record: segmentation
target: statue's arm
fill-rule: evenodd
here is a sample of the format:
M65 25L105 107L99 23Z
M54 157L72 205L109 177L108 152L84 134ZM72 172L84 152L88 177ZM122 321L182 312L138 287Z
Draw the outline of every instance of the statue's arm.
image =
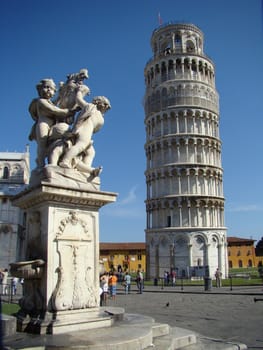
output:
M63 118L68 116L72 114L72 112L68 109L67 108L63 109L56 106L45 99L39 99L38 104L39 113L47 117L59 117Z
M78 90L76 93L76 104L82 109L89 103L83 98L83 94L82 94L81 90Z

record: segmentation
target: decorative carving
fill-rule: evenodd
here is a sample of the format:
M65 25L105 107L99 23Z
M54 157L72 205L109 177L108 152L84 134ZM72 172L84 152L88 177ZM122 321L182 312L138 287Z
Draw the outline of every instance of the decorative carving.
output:
M60 221L60 226L59 224L57 235L56 237L57 239L63 235L63 239L70 239L70 237L74 237L74 239L78 239L78 238L83 240L83 238L86 240L91 241L91 237L88 233L88 229L87 224L85 221L78 217L77 213L74 211L69 211L69 216L64 219Z
M87 223L79 217L77 211L70 211L68 216L60 221L56 237L57 245L57 249L60 259L59 265L56 271L58 275L56 287L52 297L52 308L57 311L62 310L79 309L84 308L95 307L98 305L98 301L94 286L94 268L90 266L88 260L90 255L94 255L93 247L88 244L92 241L89 231Z
M57 311L60 310L65 310L87 308L96 307L98 304L98 298L95 288L93 279L94 271L92 267L88 266L85 258L88 253L88 249L87 245L79 244L68 244L68 242L64 242L59 245L58 251L60 255L61 265L57 268L58 278L56 287L52 297L52 308Z

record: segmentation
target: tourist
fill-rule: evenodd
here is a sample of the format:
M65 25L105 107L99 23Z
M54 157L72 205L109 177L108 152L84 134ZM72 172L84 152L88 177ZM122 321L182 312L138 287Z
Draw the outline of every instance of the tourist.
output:
M8 295L8 269L5 269L1 272L2 276L2 294L4 295Z
M18 279L17 277L13 277L11 281L12 293L12 295L16 295L17 291L17 287Z
M216 283L216 287L220 288L222 285L222 274L220 270L218 269L220 268L217 268L215 273Z
M124 282L125 292L126 296L128 294L130 294L131 286L131 274L130 276L129 272L126 272L124 278Z
M142 294L144 281L143 274L139 269L137 272L136 279L137 285L139 292L139 294Z
M171 274L172 282L172 286L175 286L176 284L176 271L174 270L172 270Z
M101 307L102 305L106 306L107 305L108 293L109 286L108 283L109 279L109 275L108 273L104 273L100 278L100 287L102 291L101 296Z
M113 301L114 300L116 299L117 287L117 279L118 281L116 274L113 272L112 272L109 277L109 283L110 295Z

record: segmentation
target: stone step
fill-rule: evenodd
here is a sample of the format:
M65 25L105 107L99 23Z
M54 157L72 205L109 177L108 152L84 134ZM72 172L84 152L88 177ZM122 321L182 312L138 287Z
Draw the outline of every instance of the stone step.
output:
M182 348L186 348L190 345L194 345L196 342L196 334L186 329L181 328L177 327L172 327L174 328L170 328L169 334L168 334L161 336L156 337L153 339L153 343L151 347L147 348L147 350L153 349L156 350L172 350Z
M235 350L237 349L242 350L246 350L247 346L244 344L236 342L231 342L225 341L221 339L216 339L205 337L201 335L190 333L189 330L184 329L175 327L171 329L171 332L167 335L161 336L154 339L152 346L148 347L146 350L193 350Z
M220 339L215 339L206 337L199 335L197 335L197 339L196 343L185 347L177 348L177 350L229 350L235 350L239 349L240 350L244 350L248 349L246 345L242 343L236 342L230 342Z
M6 331L4 339L4 345L10 350L45 350L47 349L74 350L78 348L88 350L153 350L235 350L238 348L242 350L248 349L245 344L233 343L215 339L207 338L185 329L177 327L171 327L167 324L155 323L154 319L150 317L134 314L125 314L124 319L114 323L112 327L68 332L63 334L45 335L35 335L13 331L15 317L10 317L10 331ZM123 313L118 310L117 311L111 310L111 313L118 315ZM7 324L8 320L3 321Z
M153 338L159 337L161 336L168 335L170 331L170 326L168 324L154 323L153 322L152 329L152 334Z

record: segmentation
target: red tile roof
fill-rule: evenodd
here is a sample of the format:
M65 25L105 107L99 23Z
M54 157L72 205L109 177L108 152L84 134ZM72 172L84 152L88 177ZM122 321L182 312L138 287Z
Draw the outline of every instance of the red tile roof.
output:
M133 242L115 243L111 243L101 242L100 245L100 250L145 250L146 248L146 244L143 242Z
M236 237L227 237L227 242L230 243L247 243L251 242L252 245L256 240L252 239L248 239Z

